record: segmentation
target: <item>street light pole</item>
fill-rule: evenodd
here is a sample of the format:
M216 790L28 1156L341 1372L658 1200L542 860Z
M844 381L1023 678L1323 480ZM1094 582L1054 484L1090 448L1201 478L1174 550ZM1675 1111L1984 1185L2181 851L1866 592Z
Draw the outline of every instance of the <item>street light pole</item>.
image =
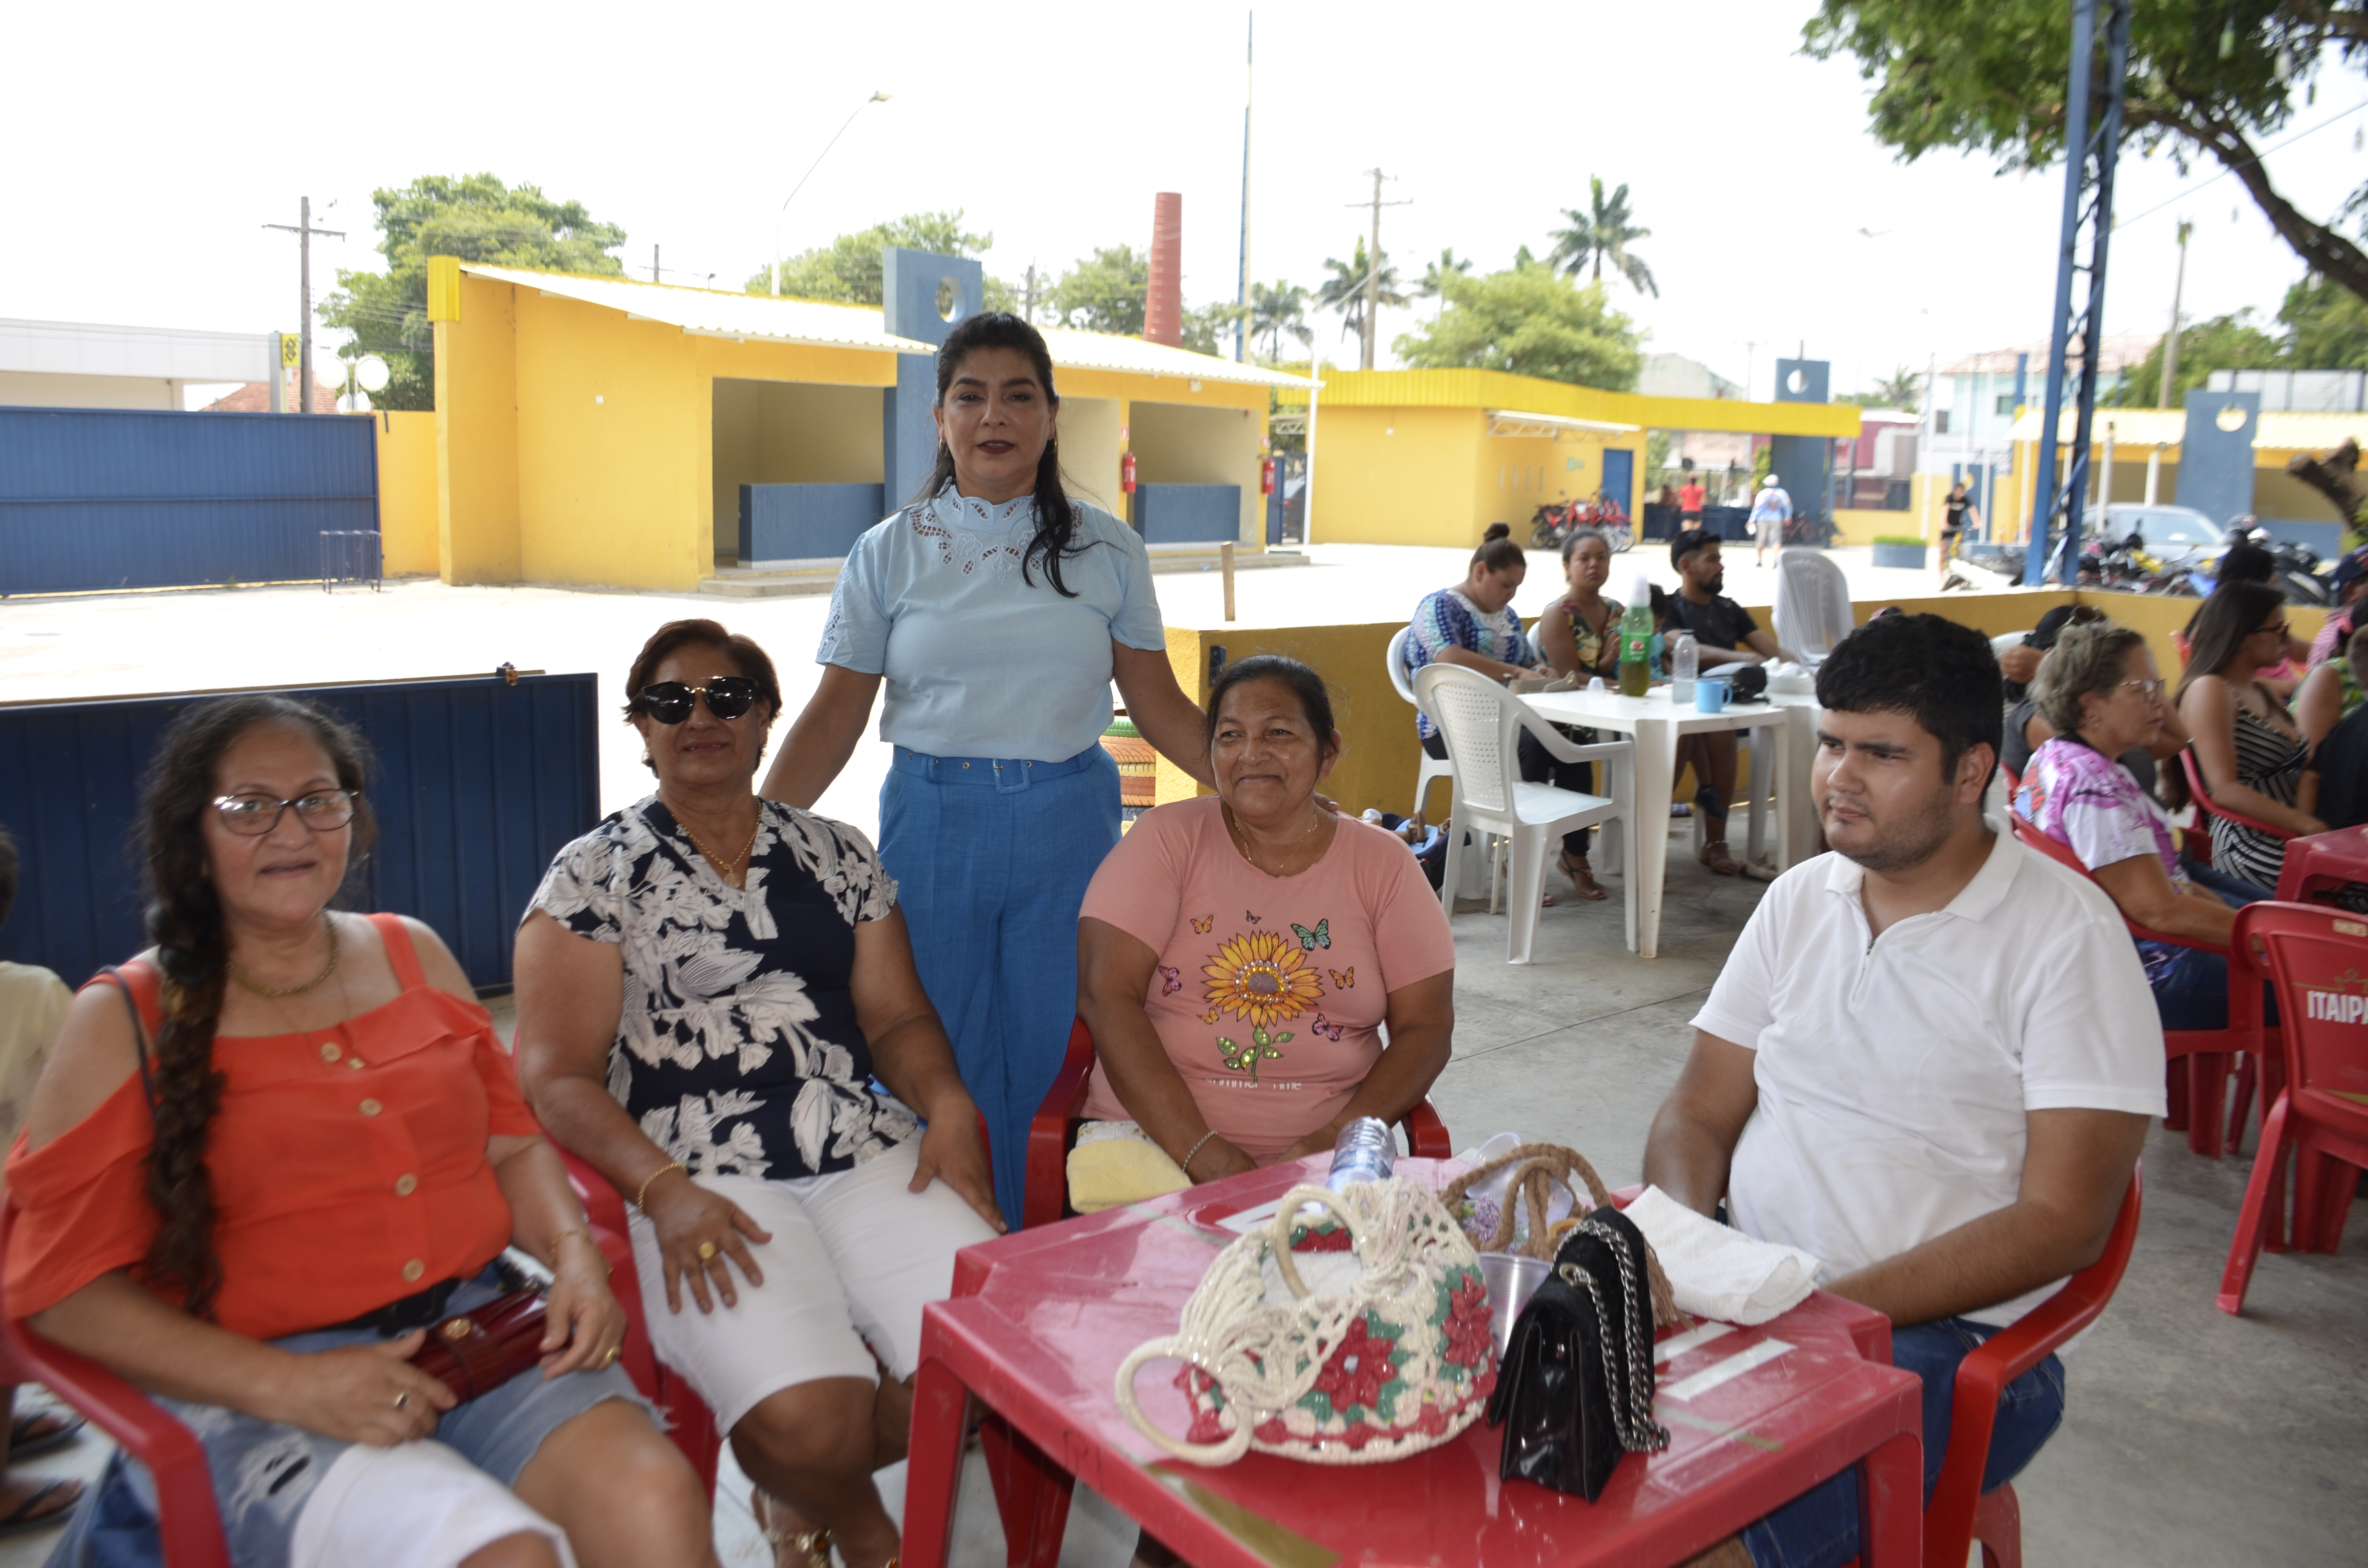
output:
M873 103L889 101L891 95L877 91L859 105L822 150L777 211L774 228L773 259L771 269L771 294L777 298L780 293L781 253L781 219L787 208L836 144L864 109Z
M329 234L343 240L345 232L322 229L311 224L309 196L300 199L300 225L265 224L264 228L296 233L300 239L300 289L302 301L300 321L300 350L301 369L300 412L313 414L314 371L312 361L313 345L313 300L310 285L310 239L314 233Z

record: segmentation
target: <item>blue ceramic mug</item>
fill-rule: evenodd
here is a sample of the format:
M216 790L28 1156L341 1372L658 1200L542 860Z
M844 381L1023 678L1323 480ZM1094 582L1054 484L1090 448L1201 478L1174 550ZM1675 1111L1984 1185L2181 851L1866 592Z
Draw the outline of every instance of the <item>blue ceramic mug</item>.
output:
M1725 711L1731 700L1732 691L1730 684L1726 679L1719 677L1705 677L1696 680L1694 692L1695 705L1698 710L1707 713L1716 713Z

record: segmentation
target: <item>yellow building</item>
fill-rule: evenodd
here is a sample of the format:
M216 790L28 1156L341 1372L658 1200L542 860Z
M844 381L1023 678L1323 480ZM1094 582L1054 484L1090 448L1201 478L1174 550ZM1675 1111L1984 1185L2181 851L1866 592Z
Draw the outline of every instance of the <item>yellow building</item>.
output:
M1388 371L1326 371L1311 420L1312 513L1310 541L1447 545L1477 544L1490 522L1505 521L1524 540L1537 506L1611 492L1633 518L1640 516L1645 432L1652 429L1727 431L1795 437L1854 437L1860 434L1860 409L1849 405L1651 397L1481 369L1417 369Z
M434 568L447 583L541 582L683 591L739 560L746 506L779 506L785 522L763 538L808 542L761 547L803 551L783 565L829 565L862 524L897 506L928 459L925 395L916 438L914 388L935 342L888 332L883 310L437 259L430 263L429 312L436 341ZM1256 547L1266 538L1261 478L1270 388L1305 388L1304 379L1133 338L1048 329L1062 401L1059 447L1081 494L1138 522L1154 550L1211 548L1220 537ZM979 264L896 251L908 284L924 286L947 322L977 308ZM425 540L426 517L389 517L388 532ZM1121 460L1133 454L1138 494L1121 494Z

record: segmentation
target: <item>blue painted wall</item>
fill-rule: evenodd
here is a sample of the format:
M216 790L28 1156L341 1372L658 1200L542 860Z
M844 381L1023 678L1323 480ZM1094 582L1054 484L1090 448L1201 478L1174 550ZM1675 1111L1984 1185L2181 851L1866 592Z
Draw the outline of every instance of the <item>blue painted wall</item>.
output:
M883 323L889 334L935 345L940 344L955 324L983 309L984 278L982 262L894 247L882 247ZM883 469L886 494L892 506L905 506L929 473L938 442L931 413L936 395L934 358L916 355L900 355L897 385L883 393ZM937 298L941 283L953 284L954 312L951 319L939 311Z
M1133 497L1131 520L1148 544L1215 543L1238 540L1240 534L1240 486L1201 484L1139 484Z
M739 560L743 566L768 562L844 558L859 537L887 515L882 485L858 483L785 483L739 486Z
M0 408L0 595L319 578L321 531L378 529L377 441L373 420L297 415L198 415L166 412Z
M1832 440L1823 437L1774 436L1770 437L1770 467L1790 497L1796 517L1825 518L1831 479ZM1825 403L1828 401L1829 362L1781 358L1776 363L1774 399L1781 403ZM1791 384L1796 372L1802 384L1796 389Z
M2186 418L2180 455L2177 504L2199 510L2221 526L2252 510L2255 478L2253 445L2258 430L2260 394L2256 392L2216 392L2200 388L2189 391L2185 399ZM2221 429L2219 416L2224 409L2235 409L2243 415L2233 429Z
M415 915L439 932L481 990L509 985L514 929L553 854L598 822L598 677L591 674L519 676L513 687L497 676L312 687L296 691L359 726L377 755L368 795L378 824L377 841L349 883L349 907ZM144 948L140 869L132 845L141 777L163 732L179 711L205 697L186 695L0 707L0 822L16 838L23 866L17 905L0 934L0 958L45 966L76 985L103 963L117 962Z

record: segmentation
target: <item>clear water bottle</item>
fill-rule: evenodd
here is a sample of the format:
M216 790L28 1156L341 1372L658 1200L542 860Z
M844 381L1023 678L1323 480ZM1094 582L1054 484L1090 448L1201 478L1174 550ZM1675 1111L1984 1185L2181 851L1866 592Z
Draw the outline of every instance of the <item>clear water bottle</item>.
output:
M1338 1193L1353 1182L1386 1179L1393 1174L1395 1153L1394 1137L1387 1124L1376 1118L1361 1117L1351 1121L1339 1132L1325 1185Z
M1680 631L1675 635L1671 647L1670 658L1672 677L1671 701L1679 706L1691 705L1694 699L1694 689L1699 668L1699 650L1694 637L1689 632Z

